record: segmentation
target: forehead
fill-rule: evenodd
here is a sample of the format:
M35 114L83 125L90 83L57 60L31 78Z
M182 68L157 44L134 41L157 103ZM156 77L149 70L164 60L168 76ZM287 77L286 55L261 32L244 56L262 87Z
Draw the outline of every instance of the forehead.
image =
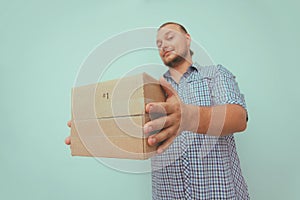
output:
M160 38L170 33L175 33L184 34L184 33L178 25L174 24L170 24L166 25L161 28L157 31L157 38Z

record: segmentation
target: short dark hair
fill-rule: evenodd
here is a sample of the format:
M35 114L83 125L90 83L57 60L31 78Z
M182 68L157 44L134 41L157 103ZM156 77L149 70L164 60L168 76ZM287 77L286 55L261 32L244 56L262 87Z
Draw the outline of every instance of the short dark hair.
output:
M168 25L173 25L171 24L179 26L184 33L188 33L185 27L182 25L178 23L174 22L167 22L163 24L158 28L160 29L165 26Z
M164 23L160 26L158 30L167 25L175 25L179 26L182 31L187 34L188 34L188 32L186 28L182 25L178 23L174 22L167 22L165 23ZM190 52L191 56L195 53L190 49Z

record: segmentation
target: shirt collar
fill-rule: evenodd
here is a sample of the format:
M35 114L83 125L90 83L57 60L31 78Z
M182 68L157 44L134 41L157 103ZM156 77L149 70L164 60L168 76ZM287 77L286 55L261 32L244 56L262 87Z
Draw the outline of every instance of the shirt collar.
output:
M185 74L189 74L196 70L198 73L198 64L197 63L193 63L187 70L185 73ZM172 78L170 72L170 70L166 71L168 72L165 72L163 76L165 77L163 78Z

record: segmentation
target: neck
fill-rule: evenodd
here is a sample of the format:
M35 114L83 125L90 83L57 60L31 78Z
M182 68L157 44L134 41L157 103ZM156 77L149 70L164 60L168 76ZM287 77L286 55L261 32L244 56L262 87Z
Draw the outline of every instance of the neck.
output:
M169 67L169 69L170 73L173 79L178 83L180 80L180 79L182 76L188 69L192 64L192 59L185 59L182 63L178 63L178 65L171 67L173 68Z

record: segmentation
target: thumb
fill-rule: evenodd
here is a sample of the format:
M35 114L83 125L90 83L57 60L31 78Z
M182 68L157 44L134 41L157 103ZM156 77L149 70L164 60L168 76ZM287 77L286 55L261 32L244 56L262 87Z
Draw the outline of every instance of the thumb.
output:
M171 84L166 81L162 76L159 80L160 85L162 86L168 97L172 97L170 96L175 95L177 94L175 90L172 88Z

